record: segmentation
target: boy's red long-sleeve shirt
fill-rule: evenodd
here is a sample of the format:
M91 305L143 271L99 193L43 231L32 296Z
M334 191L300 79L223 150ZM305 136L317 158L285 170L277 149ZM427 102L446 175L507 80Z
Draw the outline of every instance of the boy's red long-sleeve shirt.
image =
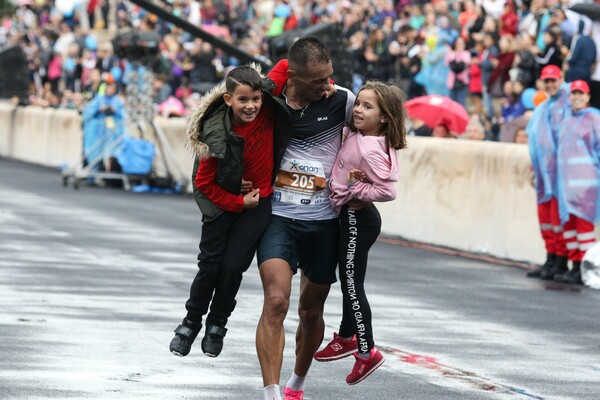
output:
M243 125L232 125L233 131L245 140L244 153L243 179L252 182L252 189L260 188L260 197L264 198L269 196L273 193L272 180L274 164L274 143L273 139L274 131L274 107L264 104L254 121ZM221 209L231 212L241 213L244 208L243 195L237 195L227 191L216 184L216 178L218 159L213 157L201 159L195 181L196 187L212 202Z

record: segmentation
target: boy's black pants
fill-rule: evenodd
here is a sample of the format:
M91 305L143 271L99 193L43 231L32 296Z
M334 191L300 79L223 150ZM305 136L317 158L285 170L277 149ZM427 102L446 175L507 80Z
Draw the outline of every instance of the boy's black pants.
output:
M361 210L350 210L347 206L343 206L340 215L339 270L340 283L343 296L343 315L339 333L343 337L350 337L355 333L358 343L358 352L367 354L374 345L371 309L364 288L369 250L376 240L380 232L381 226L381 217L375 206L371 204Z
M213 220L203 223L198 258L198 270L190 289L190 296L185 305L187 310L187 318L197 324L201 323L203 317L207 312L210 304L210 313L207 319L207 323L225 326L227 320L235 308L236 302L235 298L240 287L242 279L242 275L248 268L252 262L261 236L269 224L271 217L271 198L261 198L257 207L250 209L246 209L241 213L225 212Z

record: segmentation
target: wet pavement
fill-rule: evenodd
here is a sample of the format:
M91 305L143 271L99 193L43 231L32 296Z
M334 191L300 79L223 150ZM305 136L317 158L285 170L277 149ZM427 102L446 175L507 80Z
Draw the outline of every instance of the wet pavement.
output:
M60 172L0 158L0 376L0 399L262 399L262 383L254 346L255 328L263 301L256 265L246 273L221 357L205 357L197 345L186 358L175 357L167 351L172 332L184 315L184 305L195 270L195 260L200 230L200 214L190 196L132 193L110 188L62 188ZM372 249L366 287L374 315L375 340L387 359L385 364L363 383L350 387L343 381L353 365L350 358L331 363L314 363L307 382L305 400L458 399L598 399L600 391L600 291L525 278L523 269L415 249L380 241ZM292 306L286 325L286 346L281 385L288 379L293 363L293 338L298 316ZM326 306L326 338L330 338L340 319L341 294L336 283ZM291 305L297 304L297 278Z

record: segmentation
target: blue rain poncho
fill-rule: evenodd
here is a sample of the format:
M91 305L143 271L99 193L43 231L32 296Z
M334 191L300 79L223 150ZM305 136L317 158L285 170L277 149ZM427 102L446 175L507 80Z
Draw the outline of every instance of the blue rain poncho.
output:
M122 136L125 132L125 106L123 100L117 95L110 96L102 94L98 94L94 98L85 108L83 112L83 139L84 155L88 162L98 161L105 156L115 156L117 148L113 148L111 154L105 154L106 150L112 148L111 144L122 139ZM113 112L108 114L101 111L103 106L111 107Z
M535 186L537 199L538 203L543 203L549 201L557 195L556 182L556 147L559 130L563 121L565 114L570 111L569 96L569 86L566 84L561 87L556 95L540 104L536 107L532 116L526 128L526 132L529 138L528 142L530 155L535 178Z
M590 222L595 223L600 220L600 208L599 204L600 196L600 112L594 108L588 108L574 113L569 113L565 118L560 130L558 140L557 167L557 184L560 216L562 223L567 223L570 213Z

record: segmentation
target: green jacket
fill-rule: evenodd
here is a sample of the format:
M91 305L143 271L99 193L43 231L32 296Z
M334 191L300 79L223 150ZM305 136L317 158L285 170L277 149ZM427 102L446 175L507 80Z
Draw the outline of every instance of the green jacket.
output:
M198 107L191 116L186 130L187 144L195 151L195 160L192 173L192 181L194 198L203 215L202 221L211 221L225 211L209 200L195 185L195 180L201 158L215 157L219 159L215 183L232 194L240 195L243 169L244 140L232 131L229 110L223 99L225 88L224 81L204 95ZM271 79L265 78L263 85L265 96L263 106L272 104L275 110L274 133L274 168L272 182L274 183L282 158L292 133L292 121L288 110L283 100L269 94L275 86Z

